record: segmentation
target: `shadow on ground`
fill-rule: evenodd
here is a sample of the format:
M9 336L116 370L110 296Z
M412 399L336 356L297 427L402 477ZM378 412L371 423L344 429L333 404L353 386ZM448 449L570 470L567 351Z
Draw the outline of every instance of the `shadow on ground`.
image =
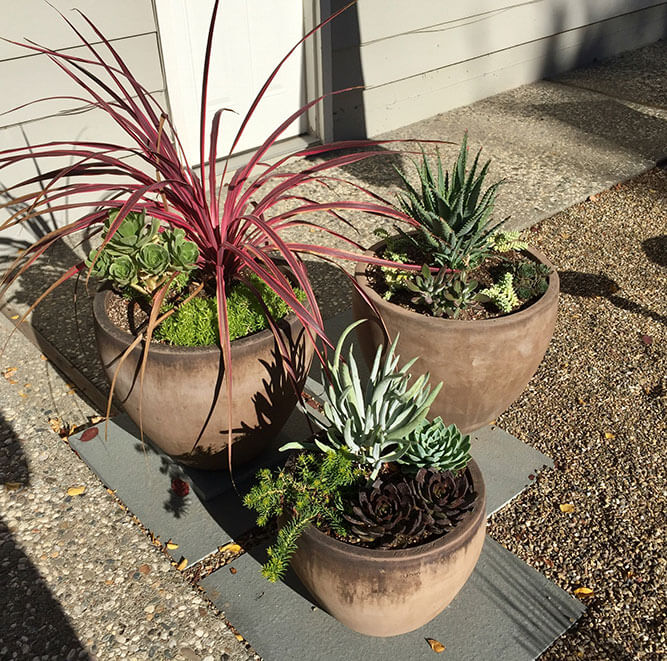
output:
M0 517L0 556L2 560L2 571L0 575L0 592L3 602L2 624L0 630L0 657L21 659L45 657L51 658L77 658L84 650L65 613L37 569L13 538L12 531L4 520ZM30 470L19 439L5 419L0 416L0 482L6 490L28 489L30 485ZM36 519L33 525L40 526Z
M614 280L602 274L596 274L573 271L559 271L562 293L580 297L590 298L601 297L605 298L618 308L641 315L667 326L667 316L657 313L642 305L617 294L622 289Z

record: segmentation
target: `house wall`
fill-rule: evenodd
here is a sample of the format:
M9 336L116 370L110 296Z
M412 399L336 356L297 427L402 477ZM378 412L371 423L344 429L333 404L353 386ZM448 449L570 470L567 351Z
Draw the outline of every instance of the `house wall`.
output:
M654 0L474 0L466 2L443 0L359 0L357 5L343 14L332 26L332 90L363 84L364 90L336 96L333 101L334 134L337 139L376 135L503 91L606 57L651 43L667 36L667 2ZM342 7L347 0L332 0L332 10Z
M75 6L88 16L104 33L125 60L134 74L149 91L158 93L161 102L165 101L163 77L152 0L114 0L108 3L97 0L50 0L89 40L100 41L71 7ZM102 110L94 109L82 112L86 104L80 100L52 99L0 116L0 150L54 141L78 139L127 143L128 139L123 132ZM33 52L16 45L0 41L0 79L3 85L0 100L0 114L41 97L62 96L82 96L82 89L44 55ZM22 0L3 3L0 36L17 41L28 39L57 50L83 56L87 54L78 37L60 16L43 0ZM20 242L34 240L35 234L44 230L35 224L33 230L23 227L3 231L0 235L0 250L4 246L3 252L20 246ZM0 171L0 189L37 174L35 163L25 162ZM44 216L46 226L75 220L63 213ZM50 160L48 166L66 165L70 162L68 158ZM6 210L0 210L0 221L8 216Z

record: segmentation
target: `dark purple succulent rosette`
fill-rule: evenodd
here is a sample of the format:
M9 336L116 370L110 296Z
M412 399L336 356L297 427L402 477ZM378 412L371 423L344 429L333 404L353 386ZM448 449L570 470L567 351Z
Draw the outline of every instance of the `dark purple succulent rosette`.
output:
M406 476L399 473L382 474L371 484L362 488L350 498L348 511L342 516L350 525L350 532L363 543L381 548L403 548L422 543L434 536L444 534L451 530L472 507L476 496L468 470L455 473L429 468L422 468L413 476Z
M361 489L351 503L351 512L343 515L351 526L351 532L362 541L385 547L392 547L420 536L423 530L431 524L430 513L421 506L421 500L415 493L413 481L400 475L387 477L379 477L369 486Z

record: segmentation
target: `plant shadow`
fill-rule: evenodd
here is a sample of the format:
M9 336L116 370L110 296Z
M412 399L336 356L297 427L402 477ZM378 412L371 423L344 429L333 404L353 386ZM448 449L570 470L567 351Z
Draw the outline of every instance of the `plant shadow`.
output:
M3 570L0 574L0 593L3 599L2 627L0 644L3 658L68 658L71 653L78 658L86 652L71 625L66 614L36 567L14 539L11 528L0 516L0 554L3 559ZM4 417L0 413L0 485L20 497L20 490L31 488L30 469L19 438ZM34 525L37 529L40 523L35 519Z
M614 280L603 274L595 274L573 271L559 271L561 289L562 293L574 296L588 298L600 297L605 298L618 308L649 318L667 326L667 316L658 313L638 303L617 294L622 289Z

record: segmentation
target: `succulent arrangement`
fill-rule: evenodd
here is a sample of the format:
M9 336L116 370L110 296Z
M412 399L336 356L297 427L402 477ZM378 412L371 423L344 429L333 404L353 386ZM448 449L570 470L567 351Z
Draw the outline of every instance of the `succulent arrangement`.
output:
M101 247L91 250L86 263L92 274L115 285L120 289L131 288L148 297L152 296L160 287L180 274L187 274L195 269L199 255L199 249L195 243L186 239L184 230L180 228L164 227L157 217L147 221L145 212L129 212L118 226L114 235L109 232L119 213L118 209L109 213L103 230Z
M500 181L483 188L490 161L480 167L481 150L476 154L472 166L468 169L467 134L464 135L458 156L451 172L444 169L438 152L434 167L423 153L421 163L415 163L419 180L418 188L412 185L405 173L399 171L405 190L398 196L398 207L410 220L411 232L396 225L397 236L390 237L383 227L376 232L387 243L382 256L397 262L422 264L419 272L383 267L378 269L385 298L396 299L432 316L458 318L464 310L479 308L486 303L502 313L509 313L546 291L549 271L519 253L529 246L520 239L518 232L500 231L504 221L495 222L491 220ZM475 274L490 261L494 261L494 281L485 287ZM529 267L531 275L526 270L523 280L531 280L531 286L518 285L517 271L524 266ZM506 256L512 252L512 260Z
M244 499L246 506L257 511L259 525L265 525L271 517L284 515L285 521L263 569L264 576L275 581L285 572L299 536L307 525L313 524L346 542L385 548L403 548L420 544L451 529L472 506L476 497L466 469L469 460L470 440L453 425L447 426L438 417L430 423L425 416L441 386L429 389L427 373L412 380L408 371L413 361L399 369L394 342L383 357L382 347L378 348L368 380L363 384L351 346L344 363L341 356L347 336L360 322L355 322L343 332L337 344L333 360L327 364L332 377L321 416L307 411L320 430L311 441L287 443L281 450L298 450L297 458L275 474L265 469L259 473L257 482Z

